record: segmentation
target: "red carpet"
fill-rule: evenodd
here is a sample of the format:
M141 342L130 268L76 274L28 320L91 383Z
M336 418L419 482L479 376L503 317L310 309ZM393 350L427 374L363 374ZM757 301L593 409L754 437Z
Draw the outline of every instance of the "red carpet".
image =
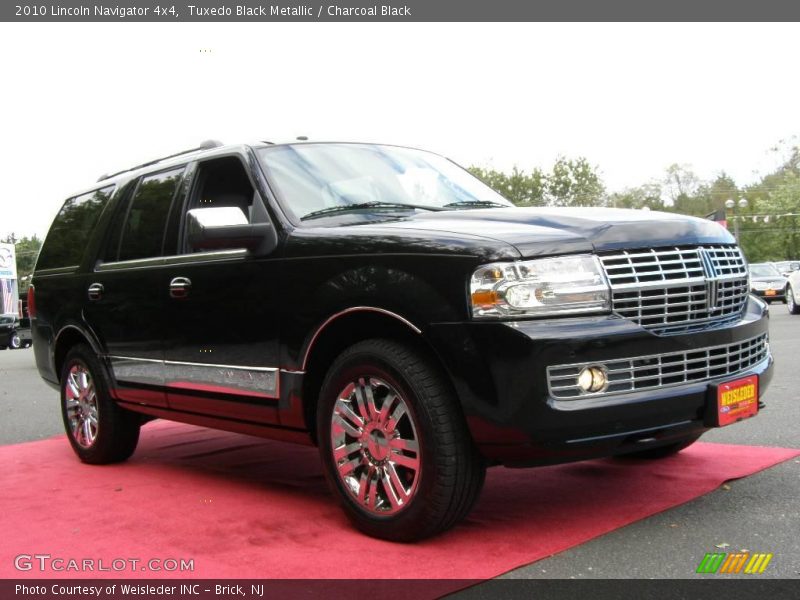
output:
M154 423L144 427L139 448L129 463L99 467L81 465L63 437L0 448L3 536L0 546L0 577L92 577L92 573L15 571L13 561L18 554L49 554L53 557L102 559L107 566L114 558L194 558L194 573L112 572L94 574L107 577L284 578L371 578L377 575L387 578L486 579L553 554L711 491L727 480L744 477L800 454L798 450L699 443L678 456L660 461L603 460L529 470L490 469L482 497L469 519L447 534L414 546L383 542L363 536L352 529L324 485L316 450L171 423Z

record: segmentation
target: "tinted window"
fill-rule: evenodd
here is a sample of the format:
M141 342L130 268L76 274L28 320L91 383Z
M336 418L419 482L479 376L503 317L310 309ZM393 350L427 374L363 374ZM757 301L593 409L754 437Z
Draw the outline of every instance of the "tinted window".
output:
M88 240L113 190L113 185L96 191L90 192L67 200L53 223L45 241L37 262L37 269L44 269L76 266L80 264Z
M184 169L179 169L165 172L143 178L134 195L122 234L118 260L128 260L160 256L162 249L163 237L171 202L179 183Z

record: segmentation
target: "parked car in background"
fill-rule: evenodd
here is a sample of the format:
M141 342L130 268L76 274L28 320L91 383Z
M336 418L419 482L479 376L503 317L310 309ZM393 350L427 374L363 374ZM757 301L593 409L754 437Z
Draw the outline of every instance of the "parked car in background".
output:
M750 274L750 292L764 299L768 303L777 300L786 302L786 294L787 280L779 271L773 263L754 263L749 266Z
M773 263L778 270L783 276L788 277L792 273L796 271L800 271L800 261L782 261Z
M790 313L795 315L800 314L800 270L795 270L788 276L788 280L786 294L786 301Z
M22 319L19 318L14 315L2 315L0 318L0 350L11 349L17 349L31 346L32 342L30 330L30 321L27 317Z

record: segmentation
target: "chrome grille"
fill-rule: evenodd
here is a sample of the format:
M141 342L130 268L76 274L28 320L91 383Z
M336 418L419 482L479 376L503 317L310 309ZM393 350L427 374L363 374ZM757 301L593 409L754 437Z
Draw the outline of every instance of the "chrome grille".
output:
M614 312L647 328L663 334L702 329L735 319L742 310L749 291L747 267L741 251L735 246L716 245L649 249L601 254L600 258L612 290L612 305Z
M669 386L704 381L737 374L746 370L767 358L769 350L767 334L763 334L738 343L708 347L690 351L641 356L602 362L550 366L547 370L549 388L551 396L562 399L575 399L601 396L610 394L649 390ZM599 364L606 369L609 381L606 390L596 393L585 393L577 386L578 375L584 367Z

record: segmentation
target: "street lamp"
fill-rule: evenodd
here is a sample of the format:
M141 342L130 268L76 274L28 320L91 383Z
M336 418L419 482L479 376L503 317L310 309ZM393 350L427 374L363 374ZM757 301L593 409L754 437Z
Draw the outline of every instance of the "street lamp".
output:
M733 212L734 234L737 244L739 241L739 222L736 213L736 208L744 209L748 207L748 202L746 198L741 198L738 203L731 199L726 200L725 207Z

